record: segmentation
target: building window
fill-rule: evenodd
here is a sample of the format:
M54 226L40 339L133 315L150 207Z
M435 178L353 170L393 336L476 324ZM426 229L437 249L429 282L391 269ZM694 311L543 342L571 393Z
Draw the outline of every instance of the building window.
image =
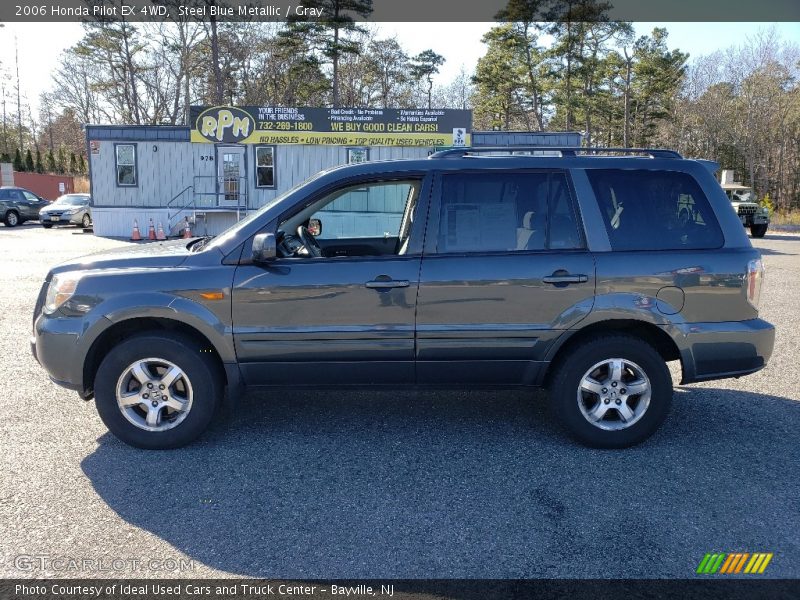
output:
M347 148L347 164L356 164L365 162L369 161L369 148Z
M275 146L255 146L256 164L256 186L260 188L276 188L275 177Z
M117 186L137 186L136 144L117 144L115 148L116 172Z

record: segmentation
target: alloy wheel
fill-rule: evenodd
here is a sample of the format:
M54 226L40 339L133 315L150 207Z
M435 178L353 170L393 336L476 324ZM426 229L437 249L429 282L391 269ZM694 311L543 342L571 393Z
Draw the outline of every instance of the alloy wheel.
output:
M137 427L149 431L166 431L179 425L188 415L192 405L193 395L192 385L184 371L172 362L159 358L147 358L135 361L124 370L118 380L116 388L117 405L127 420Z
M619 430L628 428L640 420L644 415L650 404L652 390L649 378L641 367L632 361L621 358L611 358L599 362L588 369L581 379L577 392L577 400L581 413L588 422L602 430Z

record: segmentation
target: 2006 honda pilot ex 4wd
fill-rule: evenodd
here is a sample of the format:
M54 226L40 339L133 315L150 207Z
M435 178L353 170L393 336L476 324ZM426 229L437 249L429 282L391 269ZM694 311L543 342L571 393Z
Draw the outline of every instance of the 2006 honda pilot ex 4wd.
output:
M227 402L246 387L322 385L445 386L482 385L548 386L554 410L568 431L581 442L598 447L623 447L640 442L653 433L668 413L673 387L666 361L680 360L683 383L745 375L763 368L772 353L775 329L757 316L763 265L713 174L714 162L689 160L666 150L609 151L562 149L550 156L510 155L508 150L468 149L440 151L428 159L365 163L326 170L243 219L221 236L134 246L126 250L97 254L51 269L35 306L33 352L54 381L88 398L94 396L101 419L118 438L138 447L163 448L185 445L206 430L227 390ZM391 204L404 207L402 212L385 212Z

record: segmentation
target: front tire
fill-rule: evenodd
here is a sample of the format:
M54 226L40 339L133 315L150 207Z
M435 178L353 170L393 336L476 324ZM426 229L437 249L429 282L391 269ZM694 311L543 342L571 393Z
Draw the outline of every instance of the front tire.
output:
M768 228L768 224L760 224L758 225L752 225L750 228L751 236L754 238L763 238L766 233Z
M663 359L653 347L637 337L619 334L610 334L591 339L575 347L559 362L551 384L551 399L556 416L574 438L587 446L598 448L623 448L641 443L656 431L668 414L673 392L671 375Z
M94 388L97 410L104 423L115 436L129 445L146 449L164 449L181 447L193 441L205 431L215 414L223 393L223 378L220 365L191 338L175 333L151 332L135 336L122 341L108 352L97 371Z
M83 229L88 229L91 225L91 219L88 213L83 216L81 225Z
M53 227L53 225L49 223L42 223L42 227L46 229L49 229Z

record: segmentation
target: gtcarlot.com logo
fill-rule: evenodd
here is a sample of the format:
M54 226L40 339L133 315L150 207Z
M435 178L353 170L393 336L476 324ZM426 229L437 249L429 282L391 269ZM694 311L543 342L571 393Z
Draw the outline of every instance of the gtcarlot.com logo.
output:
M14 558L14 565L17 570L28 572L45 571L61 573L74 573L78 572L91 573L113 573L154 571L171 572L178 572L195 571L194 560L181 557L173 558L101 557L97 558L62 556L54 556L42 554L36 555L19 555Z
M773 557L773 553L706 553L697 568L696 574L763 574Z

